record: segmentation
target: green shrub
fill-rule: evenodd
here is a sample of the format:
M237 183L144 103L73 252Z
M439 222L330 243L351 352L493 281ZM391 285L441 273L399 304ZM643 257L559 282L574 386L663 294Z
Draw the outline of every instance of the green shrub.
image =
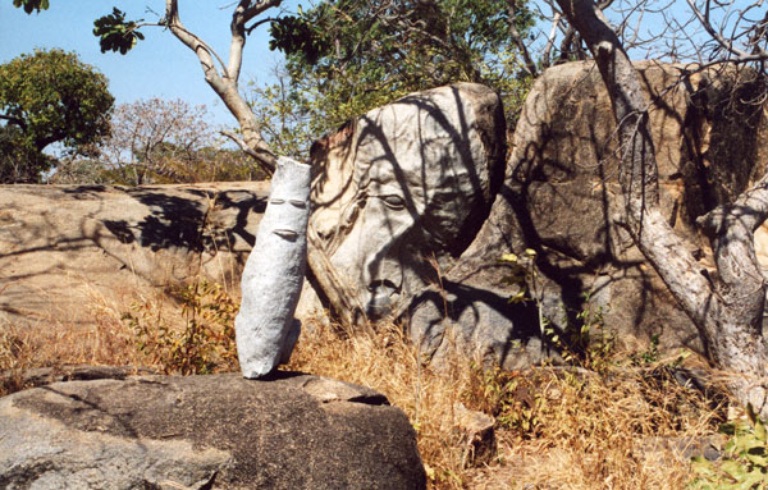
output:
M719 461L713 462L700 457L694 459L693 468L698 476L691 487L702 490L751 489L768 489L768 434L764 422L758 418L752 407L747 405L747 419L733 423L724 424L721 428L721 432L728 434L730 438L724 448L723 456Z
M168 324L161 311L149 302L137 303L132 306L133 313L125 314L123 318L136 332L139 350L150 359L151 364L161 367L164 373L169 374L179 373L183 375L202 374L236 370L238 366L235 344L234 321L238 306L223 289L221 285L201 280L196 283L186 287L179 292L180 307L180 316L183 320L182 328Z

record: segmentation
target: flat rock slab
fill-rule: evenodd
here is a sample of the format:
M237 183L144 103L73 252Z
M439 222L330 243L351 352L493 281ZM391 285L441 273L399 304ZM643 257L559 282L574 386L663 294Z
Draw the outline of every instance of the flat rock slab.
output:
M89 306L113 303L128 304L134 292L146 293L152 289L188 282L200 276L225 284L235 284L254 240L269 188L269 182L230 182L192 185L161 185L140 187L55 185L0 185L0 322L21 325L59 325L77 327L94 321Z
M16 393L0 399L0 489L96 488L125 489L134 488L311 489L372 488L410 489L426 487L426 477L416 445L415 433L402 411L389 405L385 397L369 389L320 377L291 373L279 373L270 380L248 381L235 374L185 377L141 376L118 380L75 381L55 384Z

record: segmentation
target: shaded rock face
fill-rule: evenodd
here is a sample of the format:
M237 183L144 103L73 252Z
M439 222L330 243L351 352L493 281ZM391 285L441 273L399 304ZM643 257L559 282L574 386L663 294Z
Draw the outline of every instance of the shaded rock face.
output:
M126 379L58 383L17 393L0 399L0 487L11 489L38 488L122 488L323 489L356 488L417 489L426 487L426 478L415 443L415 433L402 412L390 406L382 395L365 388L314 376L282 373L270 381L248 381L237 375L185 377L144 376Z
M578 312L585 308L585 294L595 312L602 307L605 327L614 330L625 343L659 336L663 348L683 346L703 350L696 329L665 288L662 282L614 219L623 212L623 200L618 182L618 160L614 119L601 77L594 64L582 61L549 69L532 87L517 127L507 166L504 184L482 229L454 267L443 277L444 290L427 289L411 305L411 333L426 351L438 358L457 347L470 354L512 368L540 361L550 353L534 304L510 304L506 301L516 289L500 280L511 271L497 260L505 253L522 254L527 247L536 251L536 293L546 318L556 330L579 324ZM761 108L745 104L757 90L749 74L708 69L681 82L682 67L645 63L637 65L653 104L649 116L658 160L662 207L677 232L691 239L699 248L679 253L693 253L707 267L711 266L710 246L698 237L694 219L719 204L730 201L763 171L754 164L760 160Z
M0 319L14 323L39 322L77 325L93 320L86 308L94 295L117 301L131 288L144 289L182 283L201 275L217 282L230 284L238 280L246 257L253 243L260 218L266 205L267 183L248 183L149 186L132 188L106 186L42 186L24 185L0 186L0 292Z
M391 104L369 112L313 146L311 159L315 170L312 192L314 209L309 226L310 240L323 255L321 268L310 260L310 264L323 288L336 287L360 316L377 317L402 311L414 294L437 279L436 267L446 266L451 255L457 256L468 244L486 217L494 194L500 184L503 170L505 128L501 101L492 90L476 84L459 84L409 95Z

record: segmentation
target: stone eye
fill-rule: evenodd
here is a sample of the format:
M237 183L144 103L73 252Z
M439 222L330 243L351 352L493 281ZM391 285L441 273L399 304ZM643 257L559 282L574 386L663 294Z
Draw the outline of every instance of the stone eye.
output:
M306 208L306 201L302 200L289 200L289 203L295 207L298 208Z
M384 204L386 206L392 209L399 210L405 208L405 203L404 199L400 196L396 195L388 195L382 196L380 198Z

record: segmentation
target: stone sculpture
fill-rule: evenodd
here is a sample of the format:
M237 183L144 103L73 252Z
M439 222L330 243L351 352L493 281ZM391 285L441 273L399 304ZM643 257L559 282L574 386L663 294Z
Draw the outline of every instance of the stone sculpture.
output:
M312 196L314 210L310 220L310 266L333 309L348 321L355 322L363 318L377 318L402 312L414 294L438 279L438 269L447 265L451 257L460 254L487 216L493 195L501 181L503 169L505 124L500 101L494 90L475 84L458 84L409 95L391 104L374 110L348 124L338 133L315 144L311 156L314 172Z
M486 222L470 246L443 277L440 289L425 290L411 305L410 325L412 337L421 341L421 350L437 360L457 350L513 370L538 362L552 354L538 314L546 318L547 328L559 331L581 327L579 313L592 312L591 336L614 335L627 347L642 346L655 337L661 349L685 348L702 351L697 330L620 224L624 203L618 181L618 154L615 125L609 98L593 62L576 62L553 67L537 79L528 96L515 131L504 183ZM659 170L661 205L675 231L700 245L691 251L704 269L714 270L708 242L699 237L694 218L740 194L753 179L764 172L765 124L762 107L748 104L758 87L748 72L710 68L680 79L685 66L642 62L636 64L653 105L648 111ZM502 279L510 274L509 265L498 260L506 252L521 255L529 248L536 251L534 282L530 290L534 300L513 305L507 300L519 290ZM598 329L598 312L605 329Z
M300 322L293 318L305 273L307 244L306 234L308 217L310 212L309 193L311 175L310 166L281 156L272 180L272 188L268 204L258 232L255 245L247 261L242 278L242 304L235 321L236 339L239 360L243 376L252 379L261 377L271 372L280 364L288 361L300 332Z

